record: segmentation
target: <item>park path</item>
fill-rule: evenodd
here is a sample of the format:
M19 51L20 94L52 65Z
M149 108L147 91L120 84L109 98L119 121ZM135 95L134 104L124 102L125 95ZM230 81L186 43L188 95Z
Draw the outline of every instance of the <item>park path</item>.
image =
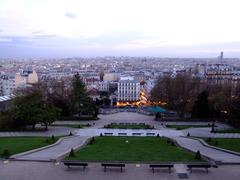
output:
M48 129L48 131L24 131L26 132L22 131L10 132L0 132L0 137L7 137L24 136L42 136L47 137L48 135L48 137L53 135L56 136L62 136L69 135L70 132L74 133L76 130L77 129L66 127L56 127L50 126Z
M191 136L199 137L203 137L220 138L240 138L240 133L211 133L211 128L191 128L183 130L182 131L186 136L189 132Z
M180 146L194 152L200 151L202 155L206 156L215 161L219 161L223 163L240 163L240 156L229 153L219 150L209 147L205 146L198 140L182 137L176 137L174 138Z
M70 136L72 137L67 137L62 139L60 142L55 145L35 151L34 149L33 152L32 152L20 154L15 155L10 158L17 160L38 161L55 161L60 159L72 149L70 148L77 149L84 145L89 137L85 136L86 137L74 136Z
M186 130L178 131L174 129L170 129L164 128L160 122L154 121L154 117L142 115L143 114L122 112L122 113L113 114L109 115L100 115L100 120L92 122L90 121L81 122L84 123L90 122L93 126L83 129L77 129L61 127L50 127L50 131L46 132L0 132L0 137L3 136L51 136L53 133L55 136L63 134L69 134L70 131L78 136L71 136L73 137L64 138L60 143L53 146L29 153L22 155L14 155L15 159L20 160L50 161L59 159L60 157L69 152L71 148L77 147L81 147L85 143L88 138L93 136L97 136L101 133L103 134L113 132L112 136L117 136L121 133L124 133L128 136L132 136L137 133L140 136L147 136L147 133L154 134L155 137L157 134L175 139L179 145L185 148L195 152L198 150L204 155L216 161L221 161L226 163L231 162L236 162L240 163L240 156L235 155L208 147L204 146L197 140L185 138L182 136L186 136L189 131L191 136L208 137L225 137L227 138L240 137L240 134L218 134L210 133L210 128L191 128ZM120 130L102 129L103 126L112 122L121 123L127 122L130 123L145 123L153 126L157 129L151 130ZM185 122L177 122L180 124L185 124ZM187 122L190 124L195 124L197 123L191 122ZM219 125L223 128L225 128L224 125ZM68 122L71 123L76 123L74 122ZM166 122L162 123L165 124ZM170 124L175 122L169 123Z

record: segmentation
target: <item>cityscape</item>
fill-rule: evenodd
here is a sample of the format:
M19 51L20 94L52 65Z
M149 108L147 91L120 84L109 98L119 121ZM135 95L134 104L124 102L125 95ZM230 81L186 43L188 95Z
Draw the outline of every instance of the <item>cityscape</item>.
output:
M222 180L239 180L240 174L240 39L239 33L240 27L237 23L239 15L238 8L240 4L236 0L211 1L171 0L167 2L163 0L150 1L142 0L121 1L101 0L80 1L68 0L1 0L0 5L0 180L46 180L55 179L64 180L87 179L92 180L101 179L138 180L155 179L176 180L180 179L203 180L217 179Z

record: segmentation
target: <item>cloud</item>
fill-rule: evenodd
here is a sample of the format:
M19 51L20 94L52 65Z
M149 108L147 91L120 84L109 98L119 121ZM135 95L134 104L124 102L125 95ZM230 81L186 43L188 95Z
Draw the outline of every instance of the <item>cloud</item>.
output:
M78 16L74 13L70 12L66 12L68 13L65 13L65 15L67 18L74 19L78 18Z
M12 39L10 38L0 37L0 42L12 42Z

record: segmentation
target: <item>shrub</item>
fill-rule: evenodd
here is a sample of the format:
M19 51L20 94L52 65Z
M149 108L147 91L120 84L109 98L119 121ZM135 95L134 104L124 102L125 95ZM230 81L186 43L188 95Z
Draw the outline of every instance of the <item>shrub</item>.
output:
M207 142L212 142L212 138L210 136L207 140Z
M211 132L214 133L215 133L215 125L213 123L211 127Z
M202 159L200 151L198 150L195 156L195 159L200 160Z
M10 153L8 149L4 149L2 153L2 155L4 158L8 158L10 155Z
M72 148L69 154L69 157L75 157L75 153L73 149L74 148Z
M52 134L51 138L54 142L55 139L55 136L53 135Z
M96 138L92 137L89 142L90 146L91 145L95 143L95 139Z

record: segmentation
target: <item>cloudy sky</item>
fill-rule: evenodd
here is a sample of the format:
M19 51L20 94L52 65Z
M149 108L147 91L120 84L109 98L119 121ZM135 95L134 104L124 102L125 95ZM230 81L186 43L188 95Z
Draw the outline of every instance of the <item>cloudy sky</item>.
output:
M224 51L226 57L240 57L240 25L239 21L240 15L240 0L0 0L0 57L62 57L85 56L95 56L120 55L135 56L184 57L217 57L220 51Z

